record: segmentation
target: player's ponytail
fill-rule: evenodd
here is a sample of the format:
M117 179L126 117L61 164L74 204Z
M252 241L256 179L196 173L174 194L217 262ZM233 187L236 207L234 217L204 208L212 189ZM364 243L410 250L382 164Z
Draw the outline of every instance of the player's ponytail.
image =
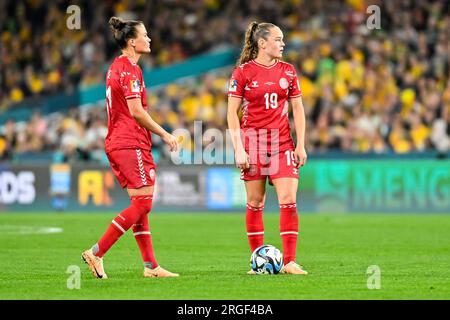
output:
M271 23L259 23L253 20L249 25L245 35L244 46L237 64L240 65L245 63L256 58L258 53L258 40L261 38L267 40L271 28L275 27L275 25Z
M137 37L137 33L136 26L143 23L142 21L128 20L124 20L120 18L116 17L111 17L108 23L113 31L114 39L121 49L127 48L127 42L129 39L133 39Z

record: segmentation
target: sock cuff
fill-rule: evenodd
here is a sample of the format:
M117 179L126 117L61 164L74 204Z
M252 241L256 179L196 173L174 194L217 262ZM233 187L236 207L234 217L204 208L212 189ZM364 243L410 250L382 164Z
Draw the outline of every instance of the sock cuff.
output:
M151 195L145 195L143 196L135 196L131 197L131 206L132 206L138 209L139 213L139 215L147 214L151 211L153 203L153 196Z
M98 255L96 254L100 251L98 243L97 243L93 245L91 249L93 254L96 255Z
M153 195L143 195L141 196L134 196L130 197L131 202L132 201L137 200L151 200L153 199Z
M263 211L264 207L265 206L257 207L251 206L251 205L247 203L246 208L247 206L247 210L248 209L255 212L262 211Z
M279 208L281 209L285 209L296 208L297 206L297 204L295 203L288 203L286 204L279 204Z

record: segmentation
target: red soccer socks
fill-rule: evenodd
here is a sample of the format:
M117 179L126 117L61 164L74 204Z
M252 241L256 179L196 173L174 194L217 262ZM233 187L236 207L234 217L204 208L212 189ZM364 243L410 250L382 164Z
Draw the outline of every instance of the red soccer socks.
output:
M253 252L255 249L264 244L264 235L263 212L263 207L254 207L248 204L247 203L246 216L246 224L248 240L250 245L251 252Z
M285 265L292 261L295 261L296 257L296 253L298 234L298 217L296 203L291 203L289 204L280 204L280 233L282 240L283 249L284 257L284 263Z
M142 215L138 221L134 224L132 228L135 238L140 250L143 262L145 267L153 269L159 266L155 258L152 243L151 233L149 229L148 212L147 214ZM150 204L150 211L151 209L151 202Z
M93 248L93 254L99 257L103 257L104 255L119 238L134 224L144 215L146 216L150 210L152 205L152 196L139 196L131 198L131 205L114 218L102 237Z

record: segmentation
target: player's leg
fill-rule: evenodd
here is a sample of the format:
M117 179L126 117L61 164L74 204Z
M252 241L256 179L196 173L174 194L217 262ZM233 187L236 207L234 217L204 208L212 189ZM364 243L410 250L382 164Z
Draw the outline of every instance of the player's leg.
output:
M83 252L82 257L89 267L95 277L103 279L107 277L103 267L103 257L106 253L128 229L140 219L142 215L146 214L150 209L151 202L137 198L131 197L131 202L129 207L124 210L114 218L101 238L92 248ZM141 175L142 171L142 161L140 158L141 152L137 150L132 150L127 149L123 150L117 150L107 154L113 172L123 188L136 186L139 190L139 194L153 195L153 183L143 183L145 179L149 179L149 173L143 176Z
M148 213L141 216L139 220L132 226L133 234L140 250L143 262L145 267L153 269L159 266L155 258L153 248L151 235L148 218ZM136 197L140 197L144 199L148 198L150 201L150 205L149 212L151 211L153 196L145 195L143 196L133 196ZM133 193L131 189L128 193Z
M134 237L141 253L142 259L145 267L152 268L158 267L158 264L155 258L153 249L151 236L148 219L148 215L152 208L153 200L153 188L145 187L138 189L126 189L131 199L139 199L142 203L143 206L147 206L146 213L141 216L132 227Z
M146 211L133 226L133 233L141 254L144 265L144 277L176 277L180 275L170 272L159 266L154 254L151 234L149 226L148 215L152 208L153 194L153 187L144 187L137 189L127 189L130 198L141 201L142 206L146 207Z
M131 202L130 206L117 215L114 219L98 242L90 249L83 252L82 256L83 260L87 263L92 272L95 277L103 279L107 277L103 267L103 262L102 258L124 233L134 225L142 216L147 214L151 207L151 201L134 196L129 198L131 198ZM149 186L141 188L141 192L147 194L153 194L153 186Z
M263 211L265 199L265 189L266 179L265 177L258 180L249 180L245 181L245 185L247 198L246 213L246 227L248 240L250 247L252 253L255 249L264 244L264 234ZM252 270L246 272L252 275L257 274Z
M265 189L266 179L261 179L259 180L253 180L245 181L245 185L247 197L246 214L246 225L248 240L250 247L252 253L255 249L264 244L264 234L263 211L265 199Z
M284 258L285 263L289 263L291 261L295 261L296 255L296 248L298 233L298 217L296 205L296 196L298 183L298 179L286 178L279 178L272 181L276 191L278 199L280 211L280 234L282 239Z
M280 233L282 240L284 259L284 272L295 274L307 274L296 262L296 255L298 235L298 229L299 221L296 202L298 185L298 178L287 177L283 178L272 179L272 183L274 186L277 194L280 210Z

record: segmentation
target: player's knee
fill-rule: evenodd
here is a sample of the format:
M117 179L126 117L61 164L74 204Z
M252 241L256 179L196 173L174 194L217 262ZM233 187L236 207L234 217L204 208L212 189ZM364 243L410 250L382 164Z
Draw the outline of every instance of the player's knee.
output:
M278 199L279 204L296 204L297 199L296 198L294 195L281 195L283 196L279 196Z
M264 206L264 199L255 198L253 199L248 199L247 203L251 206L254 207L259 208Z
M143 211L140 213L145 214L146 214L150 212L152 208L152 202L150 201L146 202L144 202L140 204L140 209Z
M152 207L152 201L144 201L140 200L142 201L134 202L132 204L136 209L139 213L139 215L142 215L147 214L151 211Z

